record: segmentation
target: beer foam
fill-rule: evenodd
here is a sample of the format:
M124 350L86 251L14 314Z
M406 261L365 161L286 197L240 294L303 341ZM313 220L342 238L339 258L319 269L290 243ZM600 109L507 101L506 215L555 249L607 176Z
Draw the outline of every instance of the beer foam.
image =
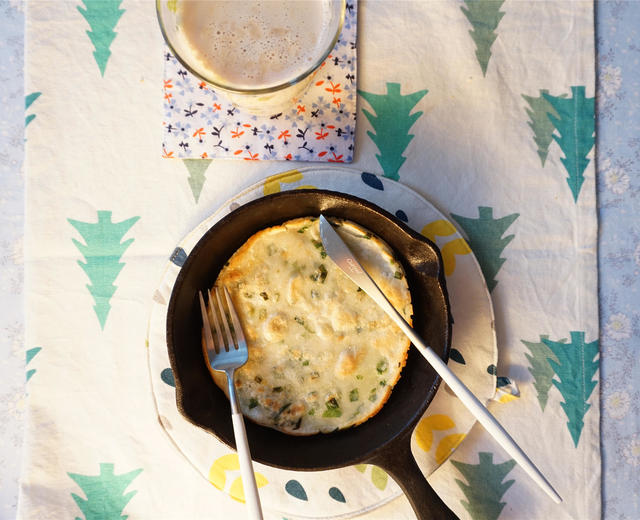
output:
M180 4L180 27L205 76L236 89L257 88L267 88L285 83L303 74L321 58L335 33L335 25L331 33L331 0L184 0Z

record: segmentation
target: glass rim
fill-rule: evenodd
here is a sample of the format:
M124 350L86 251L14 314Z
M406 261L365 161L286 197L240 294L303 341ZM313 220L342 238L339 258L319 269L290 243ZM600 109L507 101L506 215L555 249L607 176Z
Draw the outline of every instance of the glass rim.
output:
M211 80L192 68L174 47L168 35L162 13L161 0L156 0L156 13L163 38L169 49L173 55L187 71L206 83L214 87L231 93L245 95L260 95L274 93L299 83L314 73L323 63L334 48L342 32L346 11L346 0L332 0L340 3L340 12L338 25L335 33L332 38L330 43L320 57L307 69L292 79L273 86L260 88L237 88L218 81Z

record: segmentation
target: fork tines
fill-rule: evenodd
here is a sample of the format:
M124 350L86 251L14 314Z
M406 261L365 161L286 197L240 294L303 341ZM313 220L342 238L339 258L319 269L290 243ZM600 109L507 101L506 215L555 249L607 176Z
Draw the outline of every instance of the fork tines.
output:
M238 317L233 305L231 298L226 286L223 286L226 301L224 304L219 291L215 286L213 290L216 299L212 296L211 290L207 290L208 298L208 305L205 307L203 296L200 290L199 295L202 317L205 330L205 339L208 349L216 353L233 349L246 348L246 343ZM212 330L215 332L216 337L214 342ZM230 317L231 325L229 322Z

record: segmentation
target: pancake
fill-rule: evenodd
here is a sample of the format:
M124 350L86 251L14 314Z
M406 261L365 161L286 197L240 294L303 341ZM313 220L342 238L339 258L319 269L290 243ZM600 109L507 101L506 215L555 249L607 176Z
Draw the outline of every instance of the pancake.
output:
M243 327L249 350L249 361L236 371L235 383L242 413L254 422L294 435L307 435L330 432L360 424L377 413L387 400L404 367L410 342L385 313L333 263L324 250L320 239L318 218L302 217L259 231L237 250L220 272L215 286L227 286ZM412 306L404 270L387 244L369 231L350 221L330 219L338 233L397 310L411 324ZM226 374L210 369L216 384L227 394Z

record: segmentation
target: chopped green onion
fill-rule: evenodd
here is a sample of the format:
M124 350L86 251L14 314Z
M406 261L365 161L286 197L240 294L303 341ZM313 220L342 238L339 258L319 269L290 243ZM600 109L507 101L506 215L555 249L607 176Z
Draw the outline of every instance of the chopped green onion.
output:
M350 401L353 402L358 401L359 397L359 392L357 388L355 388L350 391L349 396Z

